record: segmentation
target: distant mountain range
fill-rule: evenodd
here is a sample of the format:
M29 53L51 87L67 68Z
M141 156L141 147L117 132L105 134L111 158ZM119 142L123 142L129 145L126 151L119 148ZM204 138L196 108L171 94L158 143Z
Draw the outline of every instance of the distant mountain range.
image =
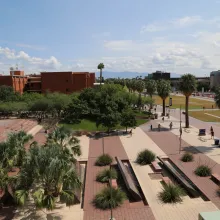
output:
M107 78L134 78L138 76L142 76L143 79L145 77L148 76L148 73L144 73L130 72L117 72L105 71L104 69L103 73L103 77L106 79ZM179 78L182 76L180 75L175 73L171 73L171 78ZM96 72L96 77L100 76L99 75L99 72Z

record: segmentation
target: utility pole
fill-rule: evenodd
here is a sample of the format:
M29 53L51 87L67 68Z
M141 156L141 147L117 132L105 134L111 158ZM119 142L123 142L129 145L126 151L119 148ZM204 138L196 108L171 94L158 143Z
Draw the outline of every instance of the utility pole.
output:
M180 107L180 130L179 128L180 133L179 142L180 140L179 147L179 153L181 153L181 139L182 133L182 129L181 122L182 124L181 117L181 112L182 114L181 109L181 104Z

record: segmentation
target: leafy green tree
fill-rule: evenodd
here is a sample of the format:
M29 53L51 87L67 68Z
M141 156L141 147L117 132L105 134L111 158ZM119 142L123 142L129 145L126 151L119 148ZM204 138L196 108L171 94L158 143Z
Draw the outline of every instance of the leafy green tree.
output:
M80 100L76 97L72 97L72 99L69 105L65 108L64 115L64 120L69 123L79 123L83 116L84 116L89 113L89 109L86 102L82 100L82 101Z
M196 89L196 79L194 75L190 74L184 74L181 78L180 86L180 90L185 96L185 127L188 128L189 128L189 119L188 110L189 102L189 98Z
M170 82L166 80L159 80L157 84L157 90L158 94L162 100L163 102L163 117L165 114L165 101L166 99L169 95L171 91L171 89Z
M0 101L4 102L13 101L17 101L19 98L19 94L15 92L14 91L12 87L3 85L4 86L0 86Z
M102 79L102 71L105 67L103 63L100 63L97 67L100 71L100 85L101 87Z
M128 110L122 113L121 120L121 126L124 126L126 128L126 132L127 132L127 128L130 127L134 128L135 127L137 126L137 123L134 112L130 109L128 109Z

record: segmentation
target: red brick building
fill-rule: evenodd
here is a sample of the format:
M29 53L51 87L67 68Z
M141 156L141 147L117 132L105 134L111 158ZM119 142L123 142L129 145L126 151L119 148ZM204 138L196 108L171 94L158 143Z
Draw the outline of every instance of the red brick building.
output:
M13 87L15 91L19 92L22 95L23 91L32 92L36 92L45 93L46 91L55 92L67 93L71 93L83 90L85 88L93 87L95 80L95 73L83 72L43 72L39 75L34 75L24 76L24 71L11 71L9 76L0 76L0 85L5 85Z

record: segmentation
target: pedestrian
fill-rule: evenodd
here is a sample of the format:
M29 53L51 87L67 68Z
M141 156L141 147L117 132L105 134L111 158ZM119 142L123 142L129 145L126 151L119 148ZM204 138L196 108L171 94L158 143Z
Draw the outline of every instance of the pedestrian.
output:
M158 124L158 130L160 133L161 126L162 125Z
M210 132L210 134L213 130L213 127L211 125Z
M132 128L130 131L131 137L132 135Z
M169 126L170 126L170 131L172 129L173 123L171 122Z
M154 109L154 110L156 114L156 106Z
M164 122L164 117L162 117L162 121Z
M153 128L152 123L150 127L150 128L152 132Z
M211 135L211 139L214 139L214 130L212 130Z
M168 119L170 119L170 113L167 114Z
M212 104L212 108L213 110L213 106Z

